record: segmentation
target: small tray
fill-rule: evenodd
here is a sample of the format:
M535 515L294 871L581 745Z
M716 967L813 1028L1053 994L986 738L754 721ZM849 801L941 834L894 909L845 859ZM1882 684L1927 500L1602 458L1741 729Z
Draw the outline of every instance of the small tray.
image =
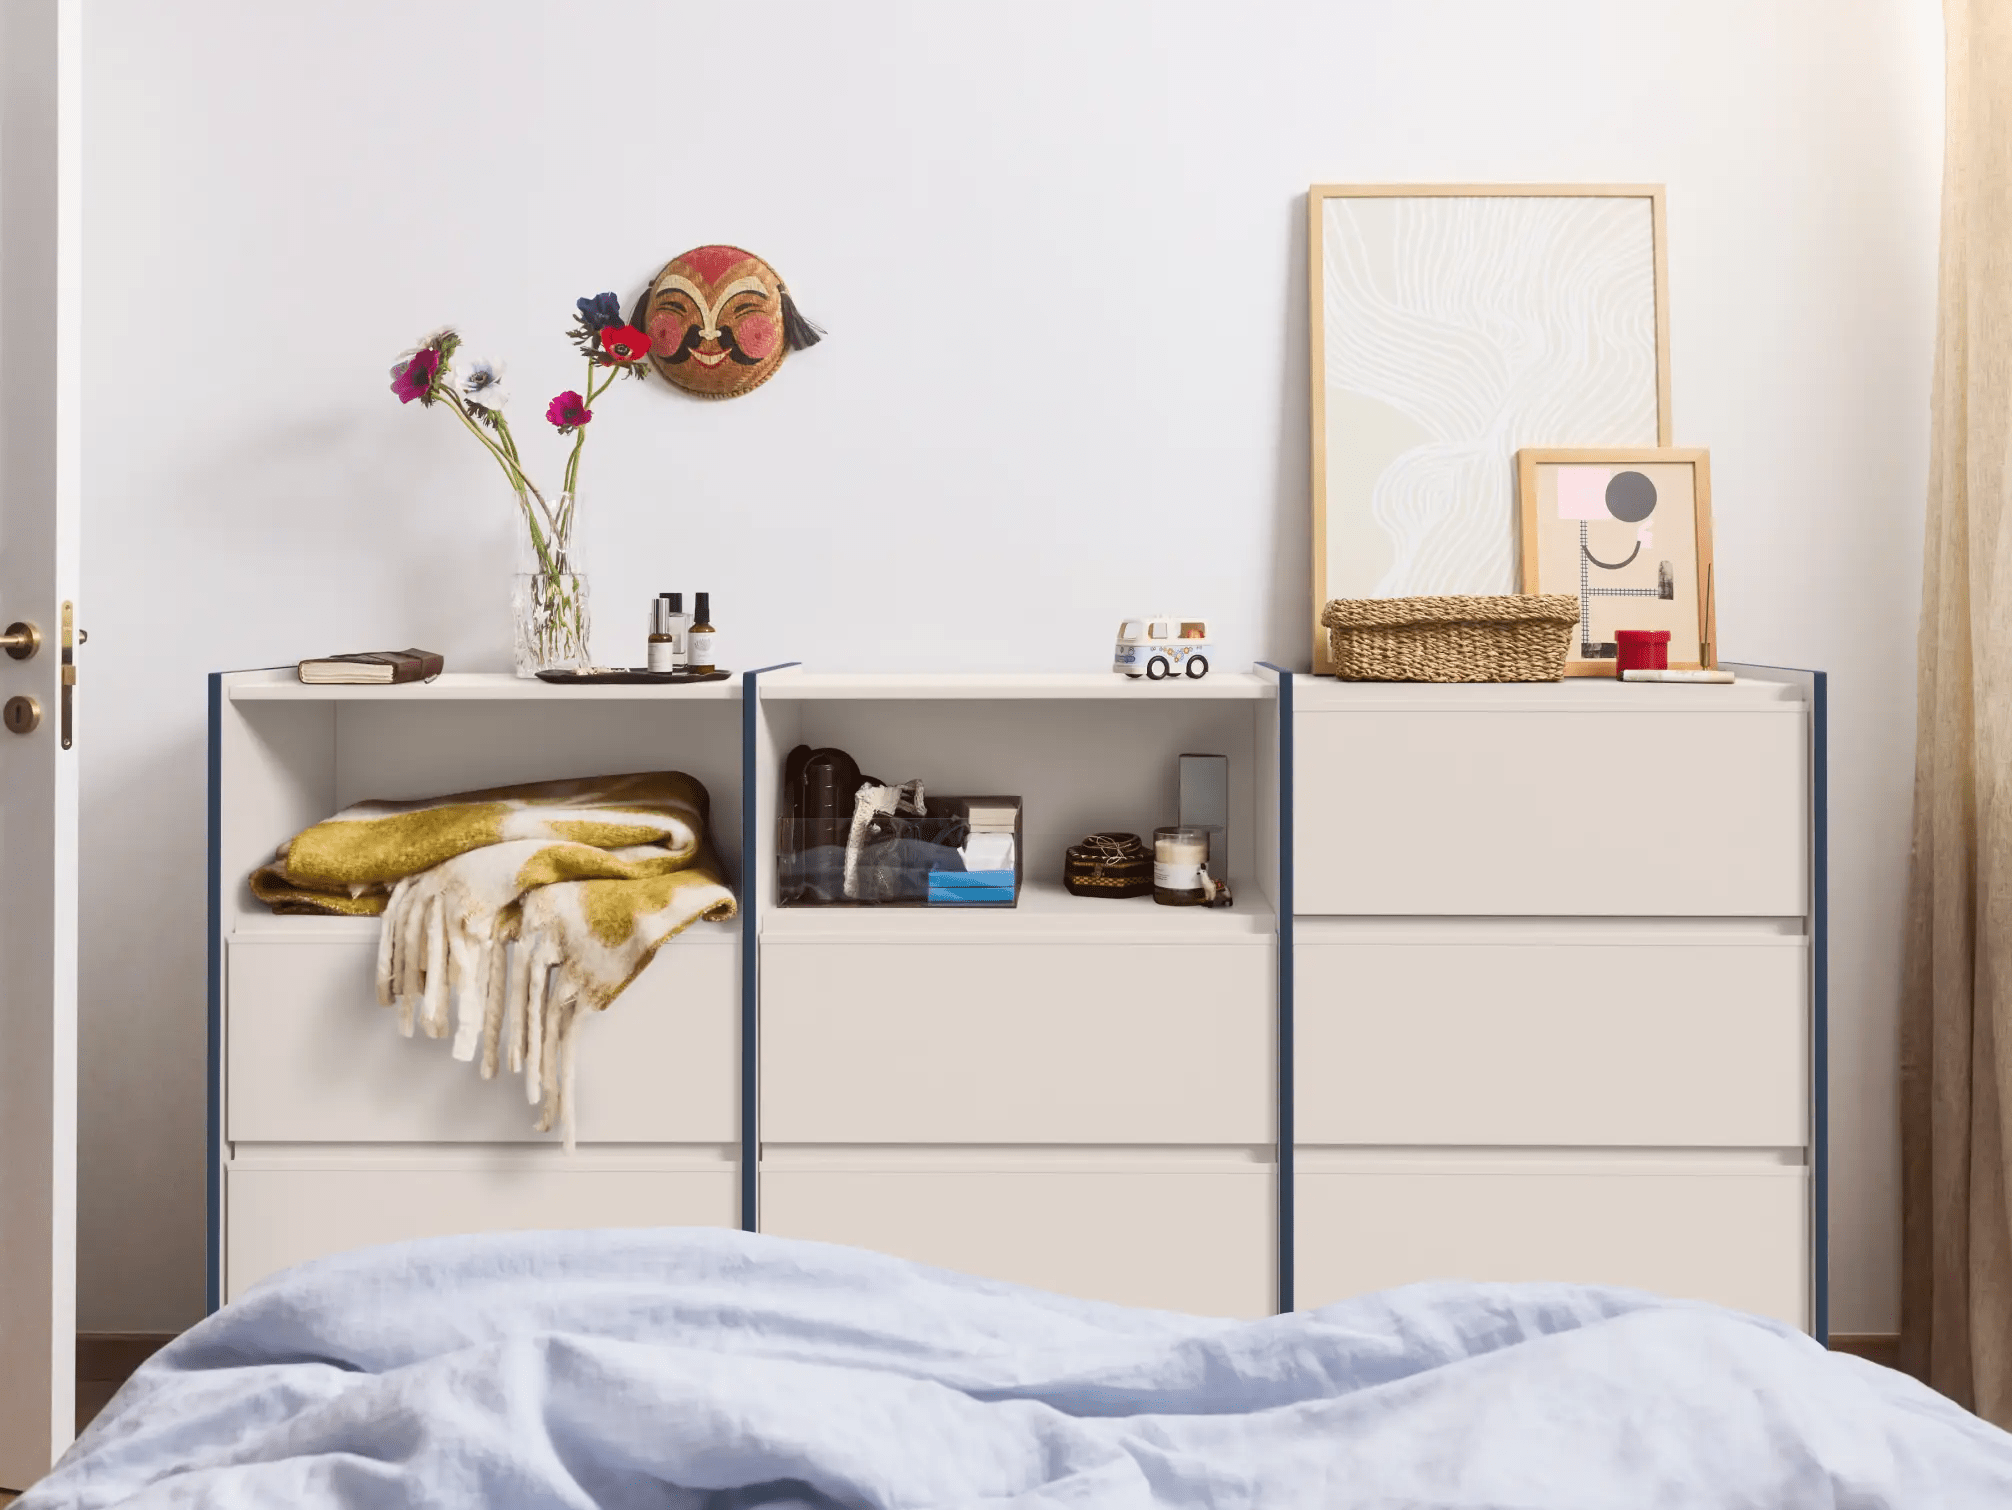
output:
M558 685L598 685L621 684L680 685L726 680L733 674L729 670L717 669L708 673L672 672L655 672L640 668L607 668L587 671L547 670L535 673L539 680Z

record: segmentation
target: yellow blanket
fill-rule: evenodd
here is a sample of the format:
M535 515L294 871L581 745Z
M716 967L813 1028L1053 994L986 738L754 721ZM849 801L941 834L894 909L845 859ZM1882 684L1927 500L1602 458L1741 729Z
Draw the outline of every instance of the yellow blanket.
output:
M525 1076L527 1098L541 1107L537 1130L559 1126L572 1147L575 1034L582 1010L603 1010L647 964L661 945L695 920L731 918L736 908L707 840L708 797L703 784L681 773L663 772L525 784L420 801L359 803L289 839L249 880L254 894L279 912L382 915L377 977L379 1001L397 1007L400 1031L446 1037L450 998L455 1013L454 1057L479 1061L485 1079L504 1061Z

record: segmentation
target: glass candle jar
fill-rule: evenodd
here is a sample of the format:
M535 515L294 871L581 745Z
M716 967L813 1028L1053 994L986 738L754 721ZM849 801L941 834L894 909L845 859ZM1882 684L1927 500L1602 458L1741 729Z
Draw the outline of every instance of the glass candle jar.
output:
M1208 834L1205 828L1193 826L1170 826L1154 829L1154 900L1164 905L1185 906L1205 905L1207 899L1206 873L1209 855Z

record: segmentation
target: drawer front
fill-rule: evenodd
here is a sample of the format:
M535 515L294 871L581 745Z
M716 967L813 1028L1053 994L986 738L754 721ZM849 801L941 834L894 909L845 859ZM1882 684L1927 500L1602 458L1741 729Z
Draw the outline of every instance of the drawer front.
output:
M1301 1308L1323 1305L1351 1295L1424 1280L1551 1281L1617 1285L1717 1303L1805 1328L1810 1324L1806 1177L1800 1169L1733 1173L1397 1173L1343 1172L1303 1173L1297 1178L1295 1300Z
M228 946L227 1139L254 1142L535 1142L536 1109L527 1103L521 1075L482 1080L475 1065L452 1060L449 1041L400 1037L393 1012L376 1004L374 940L239 939ZM579 1135L583 1142L738 1142L738 948L714 942L681 944L674 939L610 1008L580 1026L576 1089Z
M474 1232L612 1227L738 1226L738 1177L731 1169L683 1171L529 1168L507 1163L491 1166L407 1164L312 1168L228 1167L226 1175L225 1270L226 1300L235 1299L260 1278L312 1258L382 1243Z
M773 944L762 947L762 1137L780 1143L1263 1144L1273 1139L1273 945L1263 940L1225 945L930 944Z
M1808 910L1807 725L1799 711L1756 709L1718 713L1434 710L1302 713L1295 720L1296 908L1300 913L1348 915L1801 916Z
M1274 1310L1273 1174L1257 1168L1202 1172L766 1171L761 1182L761 1228L764 1232L862 1247L933 1265L1089 1299L1201 1314L1256 1317Z
M1316 943L1297 947L1295 1132L1300 1143L1338 1145L1566 1145L1800 1148L1809 1143L1807 948L1799 937L1740 944L1650 945L1460 943L1438 938L1411 943Z

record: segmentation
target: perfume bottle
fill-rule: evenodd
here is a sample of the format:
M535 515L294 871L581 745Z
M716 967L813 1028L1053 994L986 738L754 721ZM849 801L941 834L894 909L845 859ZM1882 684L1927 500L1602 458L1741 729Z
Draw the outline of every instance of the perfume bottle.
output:
M692 620L683 612L683 594L679 592L662 593L662 598L668 602L668 614L670 629L674 642L672 657L672 669L682 672L688 668L688 632Z
M710 620L709 592L697 592L695 596L695 611L687 636L687 669L695 675L712 673L715 669L714 650L715 630Z
M676 669L674 662L675 636L671 625L669 609L669 594L662 594L653 601L651 631L648 637L647 669L652 672L670 672Z

